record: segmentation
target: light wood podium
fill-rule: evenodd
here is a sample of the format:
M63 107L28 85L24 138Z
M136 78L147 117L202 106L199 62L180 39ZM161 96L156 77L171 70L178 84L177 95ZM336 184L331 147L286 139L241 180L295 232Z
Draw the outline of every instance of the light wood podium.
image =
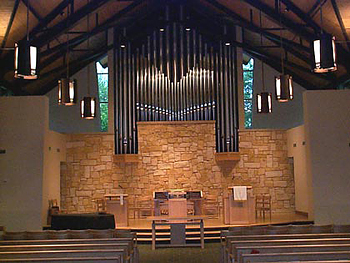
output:
M173 218L180 217L187 217L187 199L185 198L177 198L173 199L169 199L168 204L169 213L169 217Z
M119 227L124 227L128 226L128 201L127 199L128 195L126 194L108 194L110 195L105 195L106 203L106 207L107 213L110 213L114 215L116 228Z
M255 222L255 206L254 197L252 191L252 186L247 186L247 200L238 201L234 200L233 189L235 187L229 187L229 193L224 199L224 224L249 224Z

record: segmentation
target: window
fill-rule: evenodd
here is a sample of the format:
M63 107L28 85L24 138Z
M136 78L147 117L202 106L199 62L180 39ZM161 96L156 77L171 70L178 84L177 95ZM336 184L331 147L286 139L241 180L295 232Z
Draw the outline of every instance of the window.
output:
M100 127L101 131L107 131L108 129L108 67L104 68L103 67L100 62L96 62L97 77L98 89L99 99L100 119Z
M244 102L245 122L245 128L251 128L252 126L252 116L253 96L253 88L254 68L254 60L252 57L248 62L248 63L242 65L243 67L243 72L244 92Z

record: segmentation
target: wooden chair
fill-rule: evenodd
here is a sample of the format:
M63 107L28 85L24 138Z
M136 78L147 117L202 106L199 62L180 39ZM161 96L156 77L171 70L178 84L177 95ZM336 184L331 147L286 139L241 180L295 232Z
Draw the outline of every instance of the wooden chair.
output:
M59 214L60 210L58 204L57 199L51 199L47 202L49 202L49 206L47 220L47 224L50 225L51 225L51 219L52 215L56 215Z
M195 215L195 206L193 201L189 200L187 200L187 215Z
M268 212L269 216L269 217L271 221L271 196L267 194L263 194L261 195L257 195L255 201L255 208L256 218L259 216L265 219L265 216Z
M98 213L105 213L107 210L106 206L106 202L105 199L97 199L95 200L96 202L96 208Z
M204 215L209 217L210 218L219 218L220 213L220 209L217 197L213 195L209 195L204 198L204 200L202 209L204 214Z
M149 199L150 198L145 199L141 198L143 199L137 199L135 202L135 206L133 207L134 213L134 217L136 220L136 215L137 213L137 218L144 218L148 216L152 216L153 214L153 200Z

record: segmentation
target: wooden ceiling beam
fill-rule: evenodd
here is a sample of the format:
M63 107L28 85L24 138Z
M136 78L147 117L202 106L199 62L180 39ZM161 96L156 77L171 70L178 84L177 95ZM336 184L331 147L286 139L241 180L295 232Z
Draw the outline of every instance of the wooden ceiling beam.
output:
M27 8L29 8L29 10L36 18L39 22L43 19L42 18L37 12L34 8L34 7L27 2L30 0L22 0L22 1Z
M37 34L41 32L42 29L47 27L49 23L51 23L58 15L62 13L63 10L67 7L70 2L70 0L64 0L59 4L45 17L39 21L38 25L34 27L34 28L30 33L31 38L34 38Z
M281 1L285 4L287 8L293 12L295 14L308 25L312 27L316 34L320 29L320 28L317 23L314 22L310 16L305 13L297 6L290 0L279 0Z
M339 24L345 41L346 41L348 49L349 52L350 50L350 44L349 37L346 30L344 23L342 18L337 4L335 0L331 0L331 2Z
M230 17L236 21L237 25L239 25L251 31L262 35L272 40L279 41L280 41L280 36L272 33L262 29L258 26L255 25L246 19L240 16L234 12L232 10L221 4L215 0L205 0L214 6L218 9L225 13ZM294 47L305 52L311 53L310 52L310 48L285 38L282 38L284 44L289 46Z
M5 47L9 33L11 29L14 19L15 16L17 12L20 1L21 0L16 0L14 4L14 5L9 22L6 29L6 32L1 45L0 55L0 57L2 53L2 49L5 48Z
M240 21L237 24L243 28L244 30L248 30L254 33L261 34L266 38L274 43L280 47L281 43L280 36L274 34L267 31L268 30L263 30L259 27L246 20L224 6L215 6L228 15L227 19L229 18ZM311 49L300 44L289 40L282 37L283 45L285 50L290 53L294 56L311 65ZM207 14L202 13L204 12L203 8L199 10L197 7L196 11L201 13L205 16L211 21L215 21L219 20L215 18L206 13ZM225 21L232 27L236 25L232 20Z
M90 32L86 32L74 38L69 40L69 48L73 48L78 45L82 43L90 37L92 37L97 34L106 30L116 21L121 18L128 13L133 10L143 2L142 0L135 0L135 1L108 19L97 27L93 28ZM67 43L63 43L51 48L46 50L42 52L41 53L42 56L47 56L52 54L56 52L61 52L63 49L67 48Z
M67 30L72 27L79 21L90 13L99 8L111 0L93 0L80 9L70 16L52 27L39 36L34 38L33 40L33 44L38 45L36 46L41 47L45 45L58 36L62 34Z
M111 27L114 22L133 10L143 2L143 0L136 0L131 4L120 11L102 24L88 32L85 33L69 41L69 48L72 49L85 41L90 37L96 36L95 35L104 31ZM50 57L40 63L41 67L45 67L49 65L58 59L62 56L62 51L67 48L67 43L63 43L58 45L53 48L43 52L43 56L51 55Z
M281 22L283 26L287 27L289 30L301 37L309 41L309 42L312 41L315 36L315 34L314 34L309 31L304 29L298 24L292 21L285 17L284 16L280 17L280 15L275 9L264 3L259 0L243 0L247 3L253 7L261 11L277 23L279 24ZM216 1L214 0L209 0L212 1Z

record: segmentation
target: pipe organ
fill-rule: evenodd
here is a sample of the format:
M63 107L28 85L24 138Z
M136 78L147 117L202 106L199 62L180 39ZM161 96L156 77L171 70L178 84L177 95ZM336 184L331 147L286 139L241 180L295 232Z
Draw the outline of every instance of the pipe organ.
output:
M153 29L141 40L128 40L126 34L115 30L114 39L114 64L115 124L115 154L134 154L138 152L137 133L137 121L183 121L216 120L216 152L238 152L238 120L236 47L223 39L215 39L202 35L199 30L183 21L170 21L167 16L166 21Z

